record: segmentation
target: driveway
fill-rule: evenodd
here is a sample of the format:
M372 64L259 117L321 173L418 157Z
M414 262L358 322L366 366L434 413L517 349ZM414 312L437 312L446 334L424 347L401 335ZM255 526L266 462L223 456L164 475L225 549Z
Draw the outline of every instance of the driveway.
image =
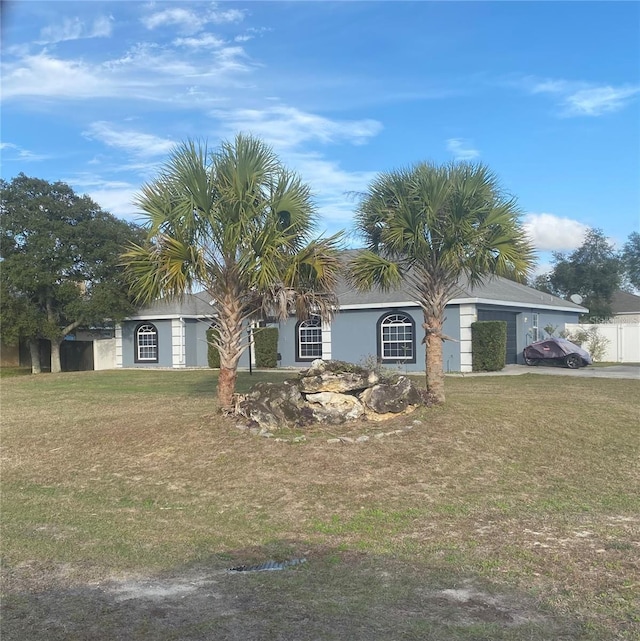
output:
M530 373L546 375L555 375L581 377L604 378L633 379L640 380L640 365L628 365L621 364L603 367L593 367L589 366L575 370L559 366L549 365L528 366L524 365L508 365L502 370L498 372L479 372L460 374L456 374L459 376L491 376L518 375Z

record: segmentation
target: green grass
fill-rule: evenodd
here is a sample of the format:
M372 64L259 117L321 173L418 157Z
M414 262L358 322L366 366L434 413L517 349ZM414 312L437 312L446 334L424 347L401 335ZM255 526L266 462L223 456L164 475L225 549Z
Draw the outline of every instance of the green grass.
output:
M414 425L401 435L350 445L329 444L325 425L307 431L307 441L293 445L250 436L216 411L214 371L144 371L126 370L8 378L2 381L3 481L2 509L4 586L9 616L7 638L72 638L119 638L118 608L88 587L128 576L175 577L273 558L307 557L308 563L293 571L217 578L219 602L236 615L214 616L194 596L189 626L161 628L150 610L130 610L138 622L124 638L183 639L227 638L356 639L633 639L639 627L636 535L640 524L638 381L540 376L447 378L447 405L393 420L385 430ZM70 621L82 608L95 611L105 636L91 636L79 621L58 633L44 626L53 603ZM256 382L290 377L292 372L242 372L237 385L242 392ZM461 603L446 599L443 590L471 587L481 596ZM381 424L357 423L346 427L351 435L378 433ZM304 633L295 625L307 619Z

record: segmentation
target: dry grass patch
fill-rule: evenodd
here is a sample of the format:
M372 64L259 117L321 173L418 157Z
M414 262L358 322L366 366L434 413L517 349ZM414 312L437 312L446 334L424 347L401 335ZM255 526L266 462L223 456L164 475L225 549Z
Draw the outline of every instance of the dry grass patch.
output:
M280 443L246 434L216 412L213 373L124 371L67 374L2 380L4 576L7 594L46 589L59 590L131 576L148 576L200 564L220 570L234 564L308 555L314 561L299 571L247 580L256 594L274 584L306 607L326 638L331 638L321 622L331 615L329 590L349 601L350 586L361 586L355 609L362 615L362 638L385 638L384 612L378 614L379 636L363 623L385 599L401 610L402 594L413 604L405 638L490 639L532 639L550 623L532 617L520 627L481 618L500 602L474 601L473 590L502 589L506 600L514 589L535 599L525 607L565 620L549 638L632 639L639 625L637 580L639 492L638 382L538 376L458 378L447 379L447 405L393 420L384 430L414 426L403 434L356 444L326 444L335 428L311 428L304 443ZM456 607L476 612L452 631L433 613L439 590L465 589L466 581L475 582ZM380 432L379 424L360 423L348 426L350 435ZM388 572L390 588L372 582L370 572ZM310 580L325 597L316 602L304 584ZM262 627L259 638L308 638L303 636L268 636ZM244 374L242 387L260 379ZM422 619L413 611L424 601ZM225 626L220 638L234 638Z

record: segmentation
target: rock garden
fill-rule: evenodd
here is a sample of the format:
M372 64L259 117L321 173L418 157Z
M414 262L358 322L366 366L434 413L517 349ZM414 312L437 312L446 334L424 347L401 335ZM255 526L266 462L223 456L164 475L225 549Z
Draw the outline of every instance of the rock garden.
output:
M352 421L383 421L410 413L418 407L429 405L429 396L425 389L419 387L406 376L379 369L374 370L341 361L324 361L319 359L312 362L310 368L302 371L296 377L281 383L258 383L246 394L236 396L235 414L242 418L239 427L269 438L286 429L304 429L318 424L339 426Z

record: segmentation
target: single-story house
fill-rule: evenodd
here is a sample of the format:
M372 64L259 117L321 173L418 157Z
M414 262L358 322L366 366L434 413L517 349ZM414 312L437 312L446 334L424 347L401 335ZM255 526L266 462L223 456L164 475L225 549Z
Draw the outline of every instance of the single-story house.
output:
M279 327L278 353L280 367L303 367L316 358L344 360L357 363L376 361L391 367L399 367L405 371L424 371L425 356L421 309L403 290L359 292L343 283L338 292L339 309L330 322L322 322L316 317L299 323L295 318L275 325ZM443 364L446 372L468 372L472 370L471 324L478 320L502 320L507 322L507 363L521 363L524 346L544 337L545 326L563 329L566 323L577 323L580 315L589 311L584 307L504 278L494 278L474 288L461 282L458 293L447 306L443 332L452 339L444 342ZM212 324L212 310L206 292L187 296L181 301L158 301L126 319L116 329L116 367L207 367L206 331ZM239 365L249 366L247 353Z
M640 296L620 290L617 290L612 296L611 302L612 316L608 322L625 324L630 323L640 323Z
M156 367L169 368L208 367L206 333L213 321L210 299L204 291L198 294L187 295L181 300L171 300L161 299L138 310L137 314L129 317L115 327L115 367Z

